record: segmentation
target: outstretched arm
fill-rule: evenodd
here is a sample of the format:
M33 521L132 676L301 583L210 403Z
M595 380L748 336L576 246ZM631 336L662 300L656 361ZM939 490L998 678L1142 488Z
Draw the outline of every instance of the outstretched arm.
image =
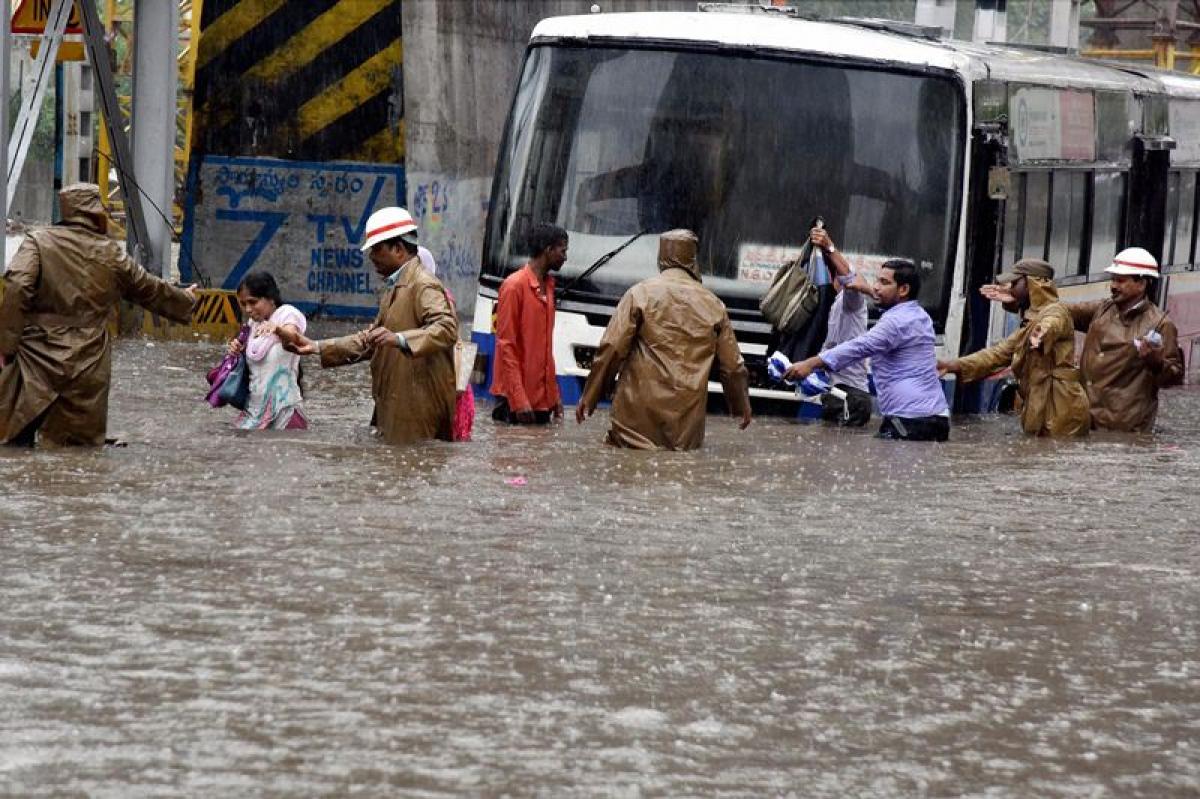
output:
M122 266L122 294L126 299L154 312L180 323L188 322L197 300L196 286L192 285L184 289L176 287L156 276L150 274L130 257L125 256Z
M1074 324L1075 331L1086 333L1095 315L1102 304L1102 300L1092 302L1067 303L1066 306L1070 313Z
M1012 359L1020 340L1028 332L1020 328L1003 340L990 347L950 362L939 362L939 373L951 372L959 375L963 382L973 382L1011 365Z
M635 289L630 289L622 298L601 339L588 377L576 410L576 420L580 423L593 412L597 404L610 393L619 371L631 350L641 323L641 309L634 297Z

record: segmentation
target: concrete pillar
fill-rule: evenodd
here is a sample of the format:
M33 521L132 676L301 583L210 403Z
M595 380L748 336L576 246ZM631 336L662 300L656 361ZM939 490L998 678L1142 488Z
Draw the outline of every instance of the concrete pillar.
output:
M79 182L94 182L91 166L91 156L95 143L93 134L95 106L94 102L92 66L85 62L67 62L63 65L63 151L62 178L64 185Z
M976 42L1007 42L1006 0L976 0L975 22L972 40Z
M134 62L132 124L132 156L135 186L129 187L143 196L148 241L139 243L144 266L153 273L169 277L172 234L171 214L174 189L174 152L177 106L176 94L177 88L178 6L173 0L135 3L134 32Z
M7 179L8 147L11 124L9 117L11 42L12 37L8 29L10 24L11 16L10 0L0 0L0 18L3 22L5 29L0 36L0 218L6 221L8 216L7 197ZM7 236L0 246L0 272L6 271L7 265Z
M956 4L955 0L917 0L914 20L917 24L941 27L945 36L952 36L955 28Z
M1049 45L1067 48L1076 52L1079 48L1079 26L1080 0L1061 0L1051 4L1051 11L1049 38Z

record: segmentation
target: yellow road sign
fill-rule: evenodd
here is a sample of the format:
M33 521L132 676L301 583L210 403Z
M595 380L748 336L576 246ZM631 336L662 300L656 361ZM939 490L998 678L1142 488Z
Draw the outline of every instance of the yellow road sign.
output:
M83 42L75 41L64 41L60 43L56 58L56 62L77 61L86 61L85 47ZM32 43L31 56L36 58L38 52L41 44L41 40L36 40Z
M21 0L13 16L11 27L12 33L33 34L43 34L53 5L53 0ZM82 34L83 29L77 6L73 5L65 33Z

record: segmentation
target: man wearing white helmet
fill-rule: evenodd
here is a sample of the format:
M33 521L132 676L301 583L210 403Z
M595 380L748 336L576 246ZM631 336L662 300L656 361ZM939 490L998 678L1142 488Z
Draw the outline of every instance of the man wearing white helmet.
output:
M1160 272L1156 259L1142 247L1132 247L1121 251L1106 270L1111 276L1111 299L1069 305L1076 330L1086 334L1079 365L1090 402L1092 428L1124 431L1150 431L1158 411L1158 389L1182 383L1184 360L1178 346L1176 325L1149 298Z
M423 267L418 255L417 226L404 208L390 207L378 210L368 218L363 251L367 252L385 289L375 322L369 329L347 336L316 342L302 338L295 351L305 354L319 354L322 367L333 367L370 360L375 411L373 423L387 443L402 444L436 438L451 441L456 399L454 348L458 335L457 319L442 283Z

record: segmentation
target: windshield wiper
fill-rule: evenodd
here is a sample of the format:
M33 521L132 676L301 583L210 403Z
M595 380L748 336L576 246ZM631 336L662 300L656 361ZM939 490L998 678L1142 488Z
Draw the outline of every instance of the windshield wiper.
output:
M603 255L578 276L565 286L556 291L556 300L560 300L572 291L577 284L584 280L645 234L649 233L651 229L643 229L637 233L613 250Z

